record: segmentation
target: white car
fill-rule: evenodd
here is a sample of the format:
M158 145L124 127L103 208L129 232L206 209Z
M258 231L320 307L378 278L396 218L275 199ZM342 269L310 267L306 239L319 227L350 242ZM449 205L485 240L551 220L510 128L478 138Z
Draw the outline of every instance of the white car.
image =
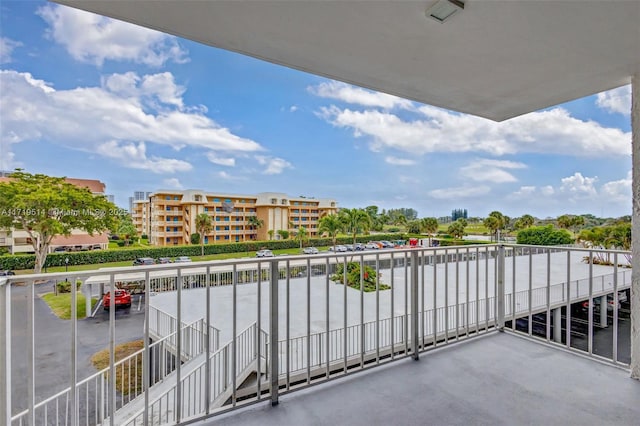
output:
M318 254L319 252L317 248L313 247L306 247L303 249L303 253L306 254Z
M274 255L272 251L267 249L263 249L256 252L256 257L274 257Z
M347 252L348 250L346 246L344 245L337 245L334 247L329 247L329 251L342 252Z
M192 262L192 259L190 257L186 256L178 256L174 261L174 263L187 263Z

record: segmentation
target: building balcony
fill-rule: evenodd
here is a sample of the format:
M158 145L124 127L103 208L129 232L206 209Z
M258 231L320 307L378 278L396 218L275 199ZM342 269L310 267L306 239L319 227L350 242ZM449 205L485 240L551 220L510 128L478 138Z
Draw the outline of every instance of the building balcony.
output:
M354 253L230 260L12 277L0 288L0 304L10 307L13 321L0 320L0 345L8 362L0 363L0 386L11 424L92 424L143 425L178 424L222 416L225 424L305 424L314 417L322 424L564 424L634 424L640 414L640 382L628 380L630 359L631 271L627 252L507 245L483 245L462 247L399 249ZM36 293L43 291L37 282L60 279L80 279L86 297L117 285L139 289L127 316L98 308L93 321L71 318L73 327L57 325ZM143 347L132 355L99 371L87 367L85 346L116 349L112 335L119 341L141 340ZM350 284L339 272L347 264L361 266L360 279ZM117 391L115 376L137 368L142 373L120 380ZM266 406L279 401L283 407Z

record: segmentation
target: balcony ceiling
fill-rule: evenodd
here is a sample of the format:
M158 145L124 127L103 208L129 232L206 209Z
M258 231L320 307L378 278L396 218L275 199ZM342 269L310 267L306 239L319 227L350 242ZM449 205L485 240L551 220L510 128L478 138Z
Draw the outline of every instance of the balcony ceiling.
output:
M289 67L433 105L499 121L629 83L632 75L640 72L640 1L580 1L576 0L538 1L529 0L509 1L466 0L464 9L443 24L425 16L425 10L435 1L278 1L272 0L238 1L55 0L60 3L130 22L224 49L237 52Z

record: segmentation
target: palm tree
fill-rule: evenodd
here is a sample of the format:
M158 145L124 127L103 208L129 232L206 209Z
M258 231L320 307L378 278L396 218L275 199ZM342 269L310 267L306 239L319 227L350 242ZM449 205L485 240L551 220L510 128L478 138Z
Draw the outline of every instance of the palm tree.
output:
M356 238L359 233L363 233L369 230L371 224L369 216L364 209L352 208L354 209L344 209L340 211L340 219L343 224L343 228L347 233L352 235L354 246L356 243Z
M300 247L302 250L303 246L303 242L307 240L308 240L308 233L307 229L303 226L302 226L297 229L296 237L295 237L300 243Z
M489 215L483 222L484 226L490 230L492 234L496 236L496 241L500 240L499 239L499 231L506 228L509 221L509 218L505 216L499 211L492 211Z
M431 241L433 233L434 235L438 230L438 222L436 218L432 217L428 218L423 218L421 221L421 226L422 230L428 234L429 244L430 247L431 245Z
M267 232L269 236L269 240L273 240L273 238L275 231L272 229L268 230Z
M200 236L201 254L204 257L204 247L205 235L211 231L213 227L213 224L210 216L206 213L201 213L196 216L195 221L195 226L197 231Z
M247 220L247 225L251 228L249 229L257 230L264 226L264 221L253 214L252 216L249 216ZM270 236L272 236L273 232L272 230Z
M318 233L322 234L326 233L331 238L333 247L337 246L336 245L337 234L343 229L343 224L338 215L333 214L329 214L321 218L318 223Z

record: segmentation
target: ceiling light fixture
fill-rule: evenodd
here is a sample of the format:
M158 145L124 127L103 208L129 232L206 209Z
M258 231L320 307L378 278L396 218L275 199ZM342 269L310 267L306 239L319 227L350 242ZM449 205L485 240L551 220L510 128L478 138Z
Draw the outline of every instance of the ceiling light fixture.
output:
M464 2L460 0L438 0L430 7L426 11L426 16L431 18L441 23L443 23L457 12L464 9Z

